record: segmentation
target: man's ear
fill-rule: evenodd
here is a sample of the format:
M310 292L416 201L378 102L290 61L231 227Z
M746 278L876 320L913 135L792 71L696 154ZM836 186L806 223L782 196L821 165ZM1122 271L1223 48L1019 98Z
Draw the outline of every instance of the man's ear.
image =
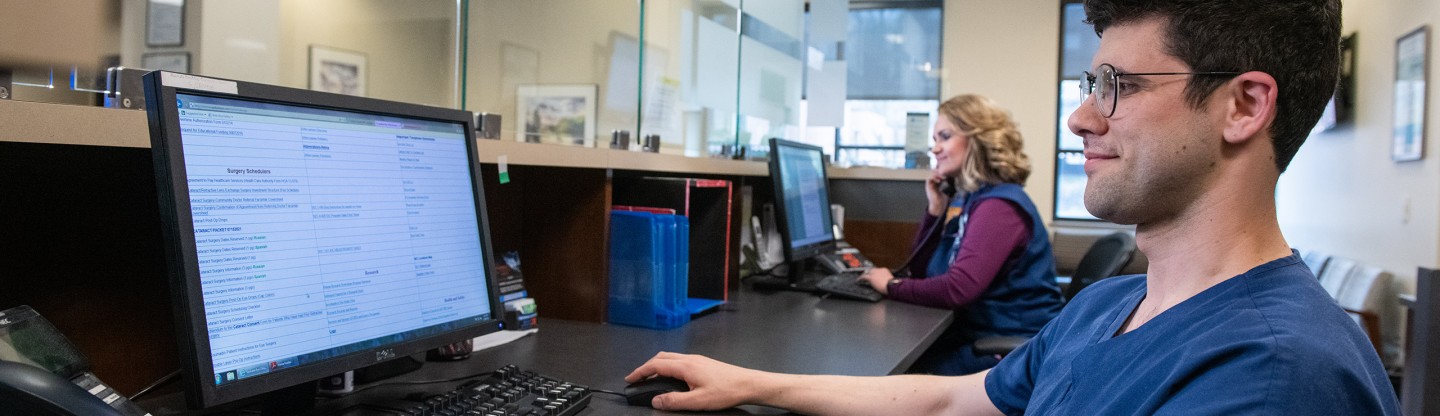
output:
M1267 73L1256 71L1241 73L1221 88L1224 92L1223 98L1230 102L1226 106L1224 138L1229 143L1241 143L1267 131L1272 124L1276 113L1276 104L1278 92L1278 85L1274 78Z

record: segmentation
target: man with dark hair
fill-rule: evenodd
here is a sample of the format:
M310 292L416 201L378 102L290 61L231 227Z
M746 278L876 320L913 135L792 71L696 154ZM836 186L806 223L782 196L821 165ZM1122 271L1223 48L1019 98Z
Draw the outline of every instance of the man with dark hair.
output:
M1136 225L1137 244L1150 260L1147 274L1106 279L1087 288L1035 337L987 372L962 377L898 376L875 378L776 374L734 367L700 356L662 353L631 372L628 382L656 375L684 379L693 390L656 396L653 404L660 409L716 409L749 402L814 414L1021 414L1340 414L1399 415L1397 398L1372 347L1351 319L1336 306L1280 233L1274 203L1276 182L1317 119L1337 80L1340 15L1339 0L1088 0L1085 11L1103 40L1081 85L1086 97L1067 124L1085 142L1086 209L1103 220Z

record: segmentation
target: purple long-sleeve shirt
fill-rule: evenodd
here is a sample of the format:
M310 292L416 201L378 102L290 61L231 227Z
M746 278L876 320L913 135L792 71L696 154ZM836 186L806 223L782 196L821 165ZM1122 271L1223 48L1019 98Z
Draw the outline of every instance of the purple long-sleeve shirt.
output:
M1032 227L1019 207L1006 200L994 198L981 201L975 206L965 227L965 235L955 259L944 274L923 279L907 279L889 288L889 298L904 302L949 309L957 309L974 301L988 288L1000 272L1013 268L1029 242ZM931 241L916 250L930 254L919 259L911 265L912 276L924 276L931 257L945 253L934 253L939 241ZM922 221L915 245L925 243L925 231L943 219L927 214Z

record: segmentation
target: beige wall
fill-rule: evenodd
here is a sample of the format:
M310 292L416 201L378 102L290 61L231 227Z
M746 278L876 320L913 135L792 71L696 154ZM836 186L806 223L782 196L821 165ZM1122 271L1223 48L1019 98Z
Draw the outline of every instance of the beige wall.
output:
M1011 111L1025 139L1026 152L1032 163L1032 174L1025 187L1047 224L1053 220L1055 145L1057 123L1059 26L1060 6L1057 2L998 0L947 0L944 5L942 98L965 93L984 94Z

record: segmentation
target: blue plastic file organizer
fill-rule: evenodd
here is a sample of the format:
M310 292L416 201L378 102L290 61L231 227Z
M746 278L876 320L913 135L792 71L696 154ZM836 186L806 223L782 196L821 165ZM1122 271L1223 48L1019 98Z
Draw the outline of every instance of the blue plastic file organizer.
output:
M617 324L663 329L675 328L688 323L690 315L687 307L688 279L688 219L681 216L643 212L611 211L610 264L610 285L608 321Z

